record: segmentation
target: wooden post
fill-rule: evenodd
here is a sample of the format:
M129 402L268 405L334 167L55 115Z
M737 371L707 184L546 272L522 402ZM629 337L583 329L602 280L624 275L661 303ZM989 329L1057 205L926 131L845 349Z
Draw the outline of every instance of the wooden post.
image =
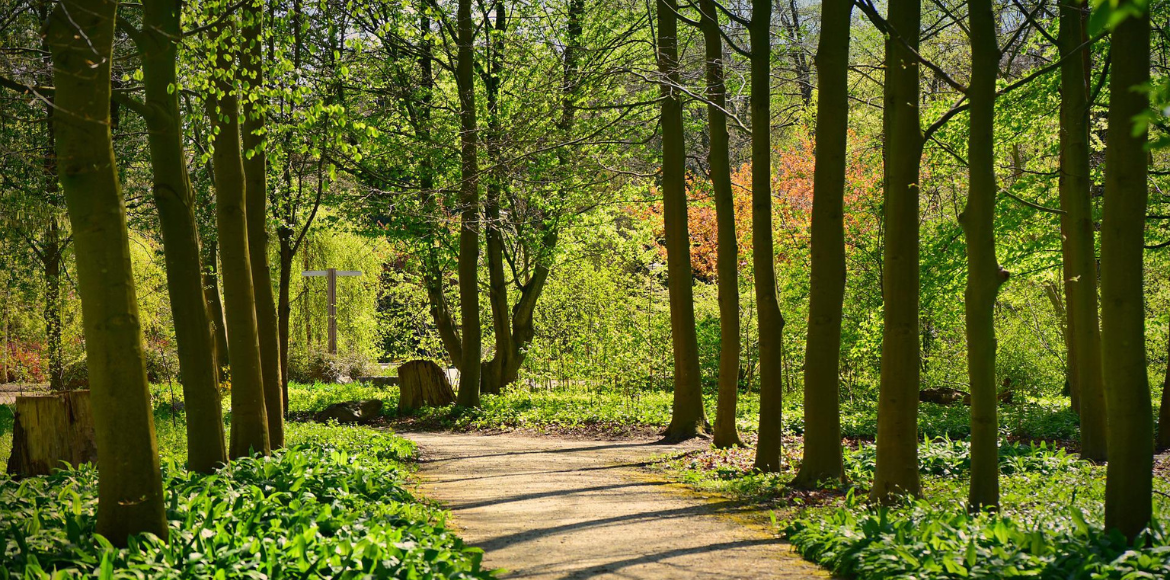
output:
M337 270L329 267L327 277L328 318L328 346L330 354L337 354L337 335L336 312L336 284Z
M328 348L330 354L337 354L337 324L336 320L337 306L336 284L338 276L362 276L362 271L340 271L335 268L330 268L326 270L307 270L302 272L303 277L325 276L327 281L328 323L327 328Z

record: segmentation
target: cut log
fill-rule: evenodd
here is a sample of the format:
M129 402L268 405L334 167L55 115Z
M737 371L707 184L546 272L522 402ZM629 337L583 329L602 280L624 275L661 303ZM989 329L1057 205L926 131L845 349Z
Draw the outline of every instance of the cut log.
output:
M357 382L377 387L384 387L397 386L399 382L399 378L396 376L364 376L356 378Z
M97 457L93 422L88 389L32 396L22 396L17 398L14 405L15 417L12 450L7 467L7 473L17 477L48 475L64 462L76 467L84 463L97 463Z
M964 398L970 396L966 392L947 387L934 388L924 389L919 392L919 400L922 402L929 402L946 406L965 400ZM964 403L969 405L969 402Z
M340 424L367 424L373 421L380 415L383 404L382 400L374 399L369 400L344 402L331 405L316 415L316 420L320 422L335 421Z
M439 407L452 404L455 400L455 395L447 376L439 366L433 362L426 360L416 360L405 363L399 367L397 372L400 383L400 396L398 409L399 415L424 407Z

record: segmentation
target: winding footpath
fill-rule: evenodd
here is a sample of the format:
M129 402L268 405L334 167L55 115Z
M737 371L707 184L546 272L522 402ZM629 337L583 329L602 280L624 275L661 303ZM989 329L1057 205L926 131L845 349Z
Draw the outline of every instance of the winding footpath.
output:
M798 557L788 545L761 530L733 520L746 509L736 502L723 499L705 500L651 477L638 465L654 456L682 448L656 444L652 440L584 441L514 435L475 435L440 433L400 433L420 445L421 457L421 492L443 503L453 513L452 523L468 544L485 549L485 567L509 569L504 578L545 579L591 578L630 579L827 579L828 575Z

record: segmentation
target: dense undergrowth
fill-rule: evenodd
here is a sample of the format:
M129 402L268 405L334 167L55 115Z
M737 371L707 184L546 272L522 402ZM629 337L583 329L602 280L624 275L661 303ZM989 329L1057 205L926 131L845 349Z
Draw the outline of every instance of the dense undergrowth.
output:
M388 419L408 420L412 426L464 431L471 430L490 431L524 429L543 432L624 435L635 433L650 434L669 425L673 395L670 390L593 388L586 385L551 388L512 387L500 395L483 395L481 409L458 409L453 406L419 409L407 417L397 417L398 391L359 384L336 385L332 384L294 385L290 385L290 403L294 408L317 411L335 401L375 398L384 400L383 415ZM1067 402L1056 399L1038 399L1001 407L1000 421L1002 434L1009 438L1072 441L1078 437L1077 416L1067 409ZM969 409L962 405L944 406L922 402L919 415L919 436L961 438L970 435ZM876 434L876 403L844 401L841 409L842 435L851 439L872 440ZM759 397L754 391L740 394L737 409L737 426L742 433L752 434L758 429ZM793 436L803 434L803 417L799 399L790 398L784 402L784 431ZM716 402L714 393L707 393L704 398L709 419L713 420Z
M701 450L662 459L657 465L665 475L695 487L738 497L776 514L777 527L806 557L845 577L863 580L894 578L1170 578L1170 536L1155 527L1138 550L1101 531L1104 468L1076 459L1077 419L1060 399L1039 399L1001 407L1002 511L971 515L964 510L969 465L969 410L963 406L920 405L919 424L923 499L893 507L873 508L861 501L873 475L876 408L867 403L843 402L841 411L847 483L833 483L816 492L789 488L799 457L803 424L798 400L785 404L785 471L766 475L752 470L752 449ZM0 510L13 510L16 503L37 505L31 512L2 511L23 525L0 526L10 559L26 569L88 571L100 576L103 568L128 573L213 576L215 568L271 574L277 565L296 576L327 577L343 569L375 570L373 576L407 574L410 568L441 577L484 577L476 552L466 550L442 525L442 513L414 502L401 486L409 443L368 429L289 423L290 448L268 460L245 459L215 478L193 477L174 467L185 462L184 414L171 407L182 395L164 386L154 386L155 422L172 500L169 514L176 541L166 545L144 538L138 557L110 549L91 535L95 474L87 469L62 473L36 484L0 485ZM338 401L378 398L385 402L383 414L386 423L458 430L527 430L541 432L621 435L654 433L670 421L670 391L593 389L581 385L562 388L516 388L498 396L484 396L482 409L435 408L397 417L397 390L358 384L290 385L290 407L305 416ZM753 442L758 414L758 396L741 393L738 425L747 442ZM11 416L0 406L0 460L6 459ZM269 526L258 541L235 540L235 526ZM1170 520L1170 505L1158 496L1155 504L1160 522ZM1162 463L1155 489L1170 493ZM184 554L215 554L192 563ZM714 399L707 399L708 413L713 417ZM39 540L17 542L18 535Z
M94 531L98 472L91 466L18 481L0 477L0 578L367 578L491 579L494 574L480 568L481 551L467 547L445 527L445 513L412 496L405 486L414 444L383 430L295 422L288 425L288 447L267 458L240 458L212 476L193 474L181 468L186 454L182 412L172 412L169 402L157 404L155 416L159 437L170 534L169 543L148 535L135 538L130 548L117 549ZM294 409L306 400L290 397Z
M786 456L786 468L778 474L763 474L753 471L751 449L703 450L662 458L657 467L670 477L702 490L727 494L753 503L774 515L777 528L805 557L846 578L863 580L1037 577L1047 579L1170 578L1170 537L1157 525L1135 546L1127 545L1123 537L1103 532L1104 467L1082 461L1062 447L1045 444L1004 443L1000 448L1001 512L970 515L965 508L970 464L969 442L936 438L919 444L919 463L923 484L923 499L889 507L870 506L863 499L872 479L876 454L873 444L865 442L847 447L843 460L848 482L829 482L824 490L808 491L788 487L799 464L798 452ZM1154 499L1158 521L1170 521L1170 504L1160 495ZM1154 484L1159 493L1170 492L1162 462Z

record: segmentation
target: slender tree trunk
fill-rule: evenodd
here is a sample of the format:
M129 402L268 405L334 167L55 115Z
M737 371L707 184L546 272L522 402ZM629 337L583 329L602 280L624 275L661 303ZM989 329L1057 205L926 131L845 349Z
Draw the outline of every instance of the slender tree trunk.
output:
M888 23L899 38L886 35L886 72L884 90L885 245L883 255L883 279L884 323L879 397L876 470L871 498L887 502L899 494L920 494L917 454L917 417L920 364L919 321L919 170L923 139L919 116L919 64L903 43L918 51L921 9L919 0L890 0Z
M1061 4L1059 40L1062 60L1060 158L1061 167L1059 185L1062 209L1062 226L1066 248L1064 265L1070 344L1068 359L1073 375L1069 388L1077 391L1081 429L1081 458L1102 462L1106 457L1106 403L1103 385L1100 326L1098 322L1097 279L1092 211L1090 198L1089 83L1087 50L1081 46L1084 42L1084 5Z
M1168 356L1167 367L1163 382L1163 388L1159 413L1157 434L1156 435L1155 449L1160 452L1170 449L1170 356ZM4 375L0 374L0 382Z
M700 25L704 36L706 64L709 136L710 143L708 159L716 208L718 293L720 312L720 342L717 410L712 443L719 448L742 446L736 424L740 346L739 331L738 248L735 227L734 203L730 176L729 139L726 123L726 93L723 70L724 58L717 8L714 0L701 0L699 7L701 12Z
M1124 58L1115 59L1110 80L1110 103L1106 157L1105 196L1102 223L1101 259L1102 269L1102 343L1108 418L1108 458L1105 509L1105 528L1119 530L1131 541L1150 523L1152 511L1153 430L1151 400L1148 381L1144 330L1143 261L1145 218L1148 195L1148 155L1145 148L1149 138L1145 120L1141 120L1141 130L1135 135L1135 118L1149 109L1148 93L1144 87L1150 80L1150 23L1148 11L1140 15L1130 15L1116 27L1112 35L1112 49ZM1120 8L1136 8L1134 0L1121 0Z
M685 156L678 51L677 0L657 0L657 19L659 83L663 97L661 115L663 153L662 186L674 367L674 396L671 422L663 435L668 439L681 440L704 433L707 423L703 406L693 303L692 273L685 182Z
M788 18L784 18L783 7L781 11L781 23L788 37L787 41L789 46L787 51L790 58L803 105L807 107L811 104L813 91L812 72L803 49L803 34L797 0L788 0Z
M751 56L752 177L752 234L759 351L760 413L755 468L767 472L777 472L781 467L783 374L783 330L785 323L777 300L772 214L770 117L770 23L772 8L771 0L753 0L750 26Z
M61 315L60 283L63 249L60 238L60 224L55 213L50 216L44 242L41 249L45 274L45 302L43 317L45 322L46 338L49 363L50 390L57 392L65 390L63 378L62 324ZM55 170L52 179L57 179ZM55 182L51 188L56 189Z
M222 96L215 99L211 109L212 120L217 130L214 140L213 164L217 194L216 206L224 288L225 313L229 336L229 354L231 373L232 420L229 454L233 459L257 452L267 455L271 449L258 335L246 213L246 186L240 136L238 98L227 74L217 80L217 89ZM221 45L217 59L222 72L231 70L231 54Z
M53 62L56 106L61 114L55 126L57 156L69 214L76 242L78 286L81 295L94 424L100 469L97 531L116 545L125 546L130 535L148 531L165 540L168 534L157 447L146 376L142 334L131 264L125 206L118 179L110 130L111 66L117 5L116 0L64 0L55 6L45 31Z
M153 176L153 191L163 237L168 289L174 322L187 418L188 466L195 471L208 474L227 461L214 341L203 287L200 248L194 213L194 197L187 171L178 94L173 88L177 83L177 42L182 32L180 22L181 4L179 0L161 0L145 4L140 49L143 65L149 145Z
M263 15L261 7L254 3L246 3L243 12L244 21L243 36L245 45L241 52L241 68L247 80L245 85L251 88L249 96L243 103L241 135L243 148L247 153L243 159L246 187L246 207L248 247L255 300L255 308L270 445L274 449L284 447L284 423L283 382L281 372L278 322L268 257L267 208L267 163L265 130L266 102L263 96L264 86L263 53Z
M818 100L811 241L811 261L808 336L806 344L804 382L804 457L795 482L800 486L812 487L825 480L844 480L839 409L840 346L846 273L844 234L844 202L848 116L848 86L849 40L852 6L850 0L825 0L822 4L822 27L816 59L818 82Z
M229 350L225 319L219 286L218 265L218 242L213 240L206 243L207 253L207 260L204 264L205 268L203 272L203 286L212 327L217 369L226 369L229 365Z
M289 328L291 309L290 291L294 250L292 243L292 229L283 225L277 228L277 235L279 243L279 272L277 310L279 350L281 373L281 383L283 410L287 416L288 410L288 390Z
M462 333L460 380L457 404L466 407L477 407L480 403L480 368L482 332L480 322L478 276L479 236L479 202L477 144L478 138L473 71L475 25L471 15L471 0L458 0L458 50L456 75L460 104L461 136L461 184L460 189L461 217L458 266Z
M1000 267L996 257L994 219L998 189L995 174L994 130L995 118L996 86L1000 58L992 0L969 0L969 13L972 62L972 76L967 94L970 102L969 151L970 180L967 205L959 220L967 239L968 280L965 295L966 331L971 402L971 479L969 491L969 507L974 510L999 507L997 384L995 379L997 343L994 325L994 308L999 288L1008 279L1008 273Z
M493 320L495 351L493 358L484 365L481 386L482 392L496 394L504 387L504 371L515 348L511 334L511 318L503 258L504 242L501 227L500 196L504 178L502 166L501 143L503 135L499 110L500 87L503 64L503 40L507 27L506 11L503 0L494 0L492 13L495 17L494 22L490 21L484 25L494 29L489 42L487 73L484 78L488 117L487 153L493 170L486 183L485 218L485 231L489 280L489 299Z

